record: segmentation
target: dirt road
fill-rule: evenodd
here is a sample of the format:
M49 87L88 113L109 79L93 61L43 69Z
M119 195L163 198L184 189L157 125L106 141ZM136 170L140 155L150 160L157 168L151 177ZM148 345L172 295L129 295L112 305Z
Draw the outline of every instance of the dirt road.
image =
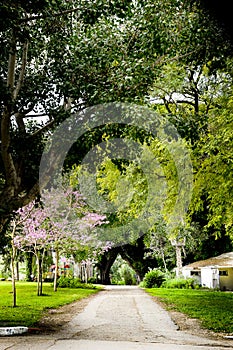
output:
M93 297L83 311L77 315L58 332L53 334L43 335L38 335L0 339L0 350L7 349L19 350L23 349L28 350L46 349L55 350L67 350L71 349L84 350L189 350L220 350L233 348L233 341L219 340L198 336L179 330L166 311L141 289L136 287L116 286L108 286L104 291Z

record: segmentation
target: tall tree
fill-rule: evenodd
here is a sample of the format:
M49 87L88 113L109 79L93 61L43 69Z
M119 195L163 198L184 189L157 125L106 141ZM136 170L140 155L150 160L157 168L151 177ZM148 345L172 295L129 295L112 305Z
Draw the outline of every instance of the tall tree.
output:
M211 112L208 125L208 133L203 136L199 144L197 155L197 161L200 165L196 178L195 194L193 202L192 212L205 212L206 216L205 229L212 229L215 233L216 237L226 233L232 238L232 230L233 226L231 209L232 205L232 143L232 133L233 127L232 120L232 93L230 88L229 93L217 99L215 108Z
M190 56L200 58L206 55L206 46L214 41L203 25L200 30L198 12L196 5L184 0L155 2L151 0L143 2L137 1L97 0L90 2L83 0L66 1L62 0L52 1L41 0L24 2L20 0L10 1L4 0L1 5L1 31L0 38L2 49L0 54L1 72L0 88L1 92L1 168L0 194L1 226L5 223L9 213L33 200L39 192L38 177L38 168L45 141L57 125L61 123L71 112L76 112L88 106L109 101L132 100L140 101L146 93L153 80L161 63L169 57L176 59L181 56L186 59Z

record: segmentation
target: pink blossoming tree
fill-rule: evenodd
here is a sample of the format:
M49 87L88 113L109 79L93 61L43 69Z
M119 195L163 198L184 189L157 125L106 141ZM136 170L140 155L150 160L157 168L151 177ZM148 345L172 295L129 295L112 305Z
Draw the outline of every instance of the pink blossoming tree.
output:
M54 292L57 288L58 264L60 255L77 250L79 245L90 245L100 247L102 243L97 241L95 230L96 227L107 223L105 215L100 215L96 213L91 213L88 209L82 197L79 192L74 190L69 186L65 188L60 185L55 188L43 192L42 199L42 203L38 204L34 201L17 211L17 213L22 229L18 234L14 236L14 246L21 251L31 251L36 256L37 268L37 279L38 283L37 292L38 296L42 294L42 270L44 255L47 250L54 250L55 256Z
M46 251L49 247L51 243L51 238L47 230L48 226L48 218L46 212L42 209L40 204L33 201L26 206L18 210L17 213L19 219L18 222L18 226L21 226L21 230L14 236L14 241L13 241L15 248L24 251L31 252L35 255L36 259L37 271L37 295L42 295L42 269L44 257Z

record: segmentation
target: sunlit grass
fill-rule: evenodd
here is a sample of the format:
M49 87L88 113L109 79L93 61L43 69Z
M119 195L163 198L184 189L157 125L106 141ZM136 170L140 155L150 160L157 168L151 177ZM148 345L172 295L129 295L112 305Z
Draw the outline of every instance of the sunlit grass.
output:
M157 297L165 304L167 309L179 311L186 314L190 317L199 319L203 327L218 332L233 333L233 294L226 292L186 289L173 289L157 288L155 289L146 289L150 294Z
M66 288L58 289L57 292L53 292L53 288L51 283L44 283L43 290L43 296L37 296L37 288L35 282L16 282L17 294L17 307L12 309L12 301L11 282L6 282L0 281L0 326L33 326L41 317L44 311L49 308L55 308L89 296L97 292L100 289L70 289Z

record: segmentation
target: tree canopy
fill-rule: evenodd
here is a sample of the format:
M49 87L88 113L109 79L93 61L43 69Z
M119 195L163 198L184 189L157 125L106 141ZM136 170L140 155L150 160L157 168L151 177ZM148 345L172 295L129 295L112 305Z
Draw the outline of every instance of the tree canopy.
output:
M208 230L231 235L232 226L231 209L231 139L232 71L231 46L224 36L224 28L196 2L185 0L140 1L98 0L93 1L79 0L66 1L62 0L10 1L2 0L0 10L0 44L0 94L1 98L0 119L1 147L0 170L0 214L1 232L12 212L29 203L40 195L39 170L42 154L59 126L73 114L79 115L71 129L79 126L84 116L80 113L89 107L112 102L125 102L148 106L167 119L187 142L192 156L195 180L193 202L189 215L190 221ZM106 158L98 178L99 190L106 200L114 202L124 209L109 217L116 225L136 217L144 207L148 193L148 185L142 171L134 161L112 161ZM153 151L166 174L171 190L166 202L167 208L172 205L177 189L174 180L175 168L166 152L147 130L130 125L110 121L95 128L91 128L73 144L64 165L65 170L75 164L80 164L87 153L100 143L112 138L129 138L145 147L148 153ZM129 186L128 192L124 193L125 186Z
M55 1L38 0L33 2L13 1L15 2L3 1L0 15L2 19L1 30L1 109L1 214L4 219L10 212L33 199L38 193L38 167L44 144L50 132L72 112L76 112L88 106L110 101L129 100L140 101L147 93L148 88L152 83L161 64L168 59L189 58L198 60L217 49L218 36L214 35L205 16L201 16L197 6L186 1L165 1L157 3L149 0L145 2L95 0L90 3L83 0L69 2L61 0Z

